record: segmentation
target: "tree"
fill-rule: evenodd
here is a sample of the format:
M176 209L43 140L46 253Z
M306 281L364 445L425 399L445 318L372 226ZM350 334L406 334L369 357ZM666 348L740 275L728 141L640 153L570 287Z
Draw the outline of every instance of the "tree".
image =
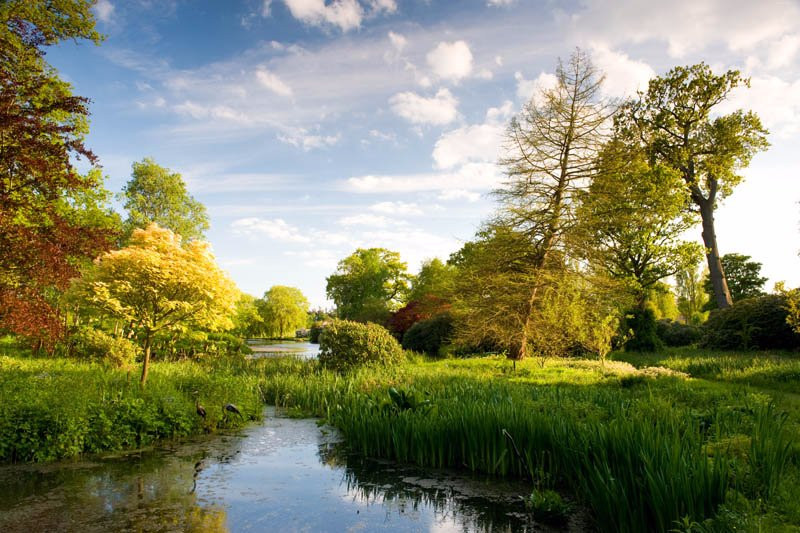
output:
M55 303L59 292L66 288L82 258L93 257L110 247L114 240L114 225L103 195L103 178L97 169L81 175L72 163L83 158L94 165L96 158L83 142L88 128L88 99L72 95L71 89L45 61L43 48L66 39L100 41L100 35L95 31L90 2L78 0L13 0L0 3L0 329L37 339L40 344L51 344L64 330Z
M749 87L749 80L742 77L738 71L732 70L720 76L715 75L706 64L672 68L665 76L651 79L647 92L639 92L638 99L627 104L617 122L618 132L632 142L641 142L653 160L679 171L684 183L684 191L700 215L702 222L702 234L714 295L718 308L731 306L732 300L718 248L714 222L714 211L719 201L729 195L743 178L738 172L748 165L754 154L768 146L766 139L767 131L753 112L736 111L727 115L711 118L715 107L726 99L732 90L741 85Z
M409 277L406 263L402 262L398 253L381 248L359 248L352 254L339 262L336 272L327 278L326 290L328 298L334 301L338 318L363 322L373 322L383 324L392 310L396 309L404 298L408 290Z
M697 222L696 215L687 209L688 199L682 192L683 182L679 173L661 164L650 165L643 152L635 147L630 148L616 139L604 148L600 161L604 171L597 174L583 199L579 214L585 240L593 245L586 248L590 261L610 276L628 284L640 309L645 307L648 296L660 281L697 263L703 251L699 244L682 241L679 237Z
M570 262L570 238L576 225L577 199L597 172L597 155L606 138L603 133L614 108L600 97L601 79L584 51L577 50L566 65L559 61L556 71L556 85L552 88L542 88L511 122L506 143L507 153L501 162L505 167L507 178L496 194L500 202L500 213L484 230L471 250L464 250L468 275L460 278L458 289L462 324L456 331L472 330L476 334L482 331L506 348L511 359L525 358L536 318L538 292L557 282Z
M295 331L307 325L309 302L298 288L283 286L273 286L265 293L263 298L257 304L265 332L272 337L294 337Z
M74 281L71 289L77 298L111 316L125 321L141 340L144 356L141 384L146 383L154 335L163 331L184 331L190 327L217 330L230 329L233 325L231 318L239 292L232 280L218 267L207 242L191 241L182 245L180 236L153 223L146 229L134 230L128 247L102 254L81 278Z
M242 293L236 303L233 318L234 328L234 332L242 337L250 338L261 336L263 333L264 325L263 318L261 317L257 303L258 301L254 296L244 293Z
M437 299L446 300L450 297L453 290L454 282L457 272L454 266L443 262L439 258L434 258L423 263L417 276L413 278L410 290L408 294L408 301L422 301L429 297L433 297Z
M708 295L703 288L703 279L705 275L698 272L697 264L693 266L675 274L677 300L678 298L678 309L685 323L694 325L698 325L704 322L707 318L708 312L703 310L708 299Z
M201 239L209 226L209 222L204 205L189 195L181 175L158 165L152 158L146 158L139 162L132 163L132 177L126 185L121 194L128 217L125 222L128 235L136 228L143 228L154 222L181 236L184 240Z
M721 256L721 263L726 276L731 297L734 302L744 299L764 295L763 287L768 278L760 276L762 264L760 262L752 261L750 256L736 253L730 253ZM713 297L713 286L711 281L708 277L703 280L703 288L710 298ZM717 309L716 301L710 299L705 306L705 310Z

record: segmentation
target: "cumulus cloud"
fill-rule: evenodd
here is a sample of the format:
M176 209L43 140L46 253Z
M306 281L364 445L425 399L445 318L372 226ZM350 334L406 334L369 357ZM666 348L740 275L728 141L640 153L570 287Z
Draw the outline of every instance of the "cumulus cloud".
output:
M536 79L530 80L526 79L522 73L517 71L514 76L517 83L517 95L520 100L526 102L530 100L533 96L541 90L548 90L555 87L557 83L557 79L554 74L542 72Z
M264 87L281 96L292 97L292 89L275 74L263 68L262 69L257 70L255 75L259 83Z
M800 79L793 81L787 81L775 76L759 76L751 78L751 88L743 87L736 88L728 99L718 106L718 112L723 113L728 113L738 109L751 110L755 111L772 134L785 138L789 138L800 133Z
M495 162L500 154L507 119L512 115L512 105L511 101L506 101L502 106L489 109L486 114L486 121L482 124L469 125L442 134L435 144L432 155L435 168L442 169L451 169L470 162Z
M365 4L368 11L366 14L364 6L357 0L335 0L328 2L324 0L283 0L292 16L306 24L314 26L332 26L337 27L344 32L359 28L363 19L367 15L375 15L383 13L394 13L397 9L396 0L368 0Z
M98 2L93 6L93 10L98 20L102 22L107 23L111 22L112 17L114 13L115 7L109 0L98 0Z
M372 205L368 208L372 211L385 214L410 216L423 215L423 210L415 203L408 203L400 201L384 201Z
M287 223L282 219L278 218L274 219L266 219L255 217L249 217L236 220L230 225L234 233L252 236L265 236L270 239L285 242L305 243L310 242L309 238L301 233L297 228Z
M594 45L591 54L594 63L605 75L603 90L607 95L615 97L633 96L637 90L646 90L650 79L656 76L656 72L646 63L632 59L626 54L612 50L602 45Z
M389 30L388 35L389 39L394 49L398 52L402 52L407 44L407 39L401 34L390 31Z
M404 92L396 94L389 99L392 110L399 116L415 124L423 124L442 125L450 123L458 117L458 101L447 88L440 88L434 97L427 98L412 92Z
M457 82L462 79L470 75L472 68L473 57L469 47L465 41L461 40L453 42L441 42L427 54L426 58L428 65L436 76L441 79Z
M329 135L309 134L306 130L301 128L286 134L280 134L277 136L280 141L302 149L306 151L335 145L339 142L341 138L340 134L334 135Z

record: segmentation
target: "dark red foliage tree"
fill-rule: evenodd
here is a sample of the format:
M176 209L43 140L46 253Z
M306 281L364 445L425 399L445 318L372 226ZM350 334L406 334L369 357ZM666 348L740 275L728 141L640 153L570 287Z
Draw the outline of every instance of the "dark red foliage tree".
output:
M392 314L387 321L387 327L397 338L401 339L407 330L414 324L420 321L428 319L438 314L443 313L449 310L451 306L447 301L441 298L430 295L427 295L419 300L412 301Z

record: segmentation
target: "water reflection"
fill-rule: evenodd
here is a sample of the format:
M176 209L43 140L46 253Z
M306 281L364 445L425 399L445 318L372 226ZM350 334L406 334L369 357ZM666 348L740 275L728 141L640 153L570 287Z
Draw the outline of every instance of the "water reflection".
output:
M248 345L253 352L252 357L256 358L261 357L273 357L294 356L303 359L310 359L318 357L319 351L319 344L313 344L308 342L288 341L278 341L256 340L248 341Z
M319 427L314 421L269 417L261 424L236 435L220 436L134 454L78 462L39 466L0 466L0 531L308 531L530 531L534 527L519 497L527 490L524 486L474 478L443 472L430 472L346 455L333 430Z

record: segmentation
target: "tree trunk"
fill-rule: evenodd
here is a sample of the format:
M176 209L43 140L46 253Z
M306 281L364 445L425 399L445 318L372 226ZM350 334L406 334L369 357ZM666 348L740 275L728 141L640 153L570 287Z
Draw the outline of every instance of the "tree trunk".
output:
M721 261L718 248L714 226L714 208L712 199L707 201L700 203L700 212L702 220L702 236L705 247L710 279L713 287L715 300L718 308L721 309L732 306L732 300Z
M148 374L150 358L151 354L152 334L149 332L146 333L144 349L144 356L142 373L140 382L142 387L145 386Z

